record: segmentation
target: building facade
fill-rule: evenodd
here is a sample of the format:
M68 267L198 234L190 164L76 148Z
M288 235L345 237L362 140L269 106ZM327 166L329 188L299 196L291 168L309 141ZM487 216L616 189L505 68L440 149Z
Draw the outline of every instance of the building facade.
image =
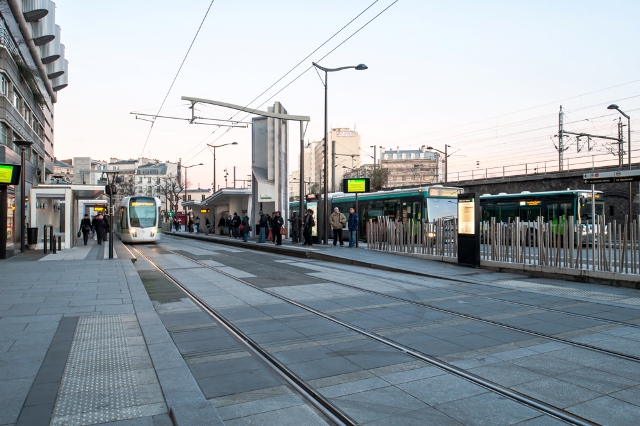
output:
M31 2L16 0L0 1L0 102L0 163L20 164L21 160L21 151L15 141L31 142L31 146L24 151L26 162L25 172L26 188L16 185L0 195L7 198L7 247L12 250L14 241L20 241L14 225L25 212L24 207L15 202L24 190L25 194L40 183L47 182L48 176L54 173L54 105L57 100L57 92L68 85L68 65L60 38L60 27L55 24L55 4L51 2Z
M387 186L391 188L409 187L425 185L439 182L444 179L441 175L441 155L436 152L428 151L424 146L417 150L391 150L381 149L380 157L381 159L381 167L389 170L389 176Z

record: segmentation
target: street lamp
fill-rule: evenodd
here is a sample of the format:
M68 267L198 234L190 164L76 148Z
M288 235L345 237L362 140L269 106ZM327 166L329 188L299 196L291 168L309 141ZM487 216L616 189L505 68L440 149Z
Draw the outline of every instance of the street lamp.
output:
M630 120L630 116L625 113L619 109L618 105L612 104L607 107L607 109L612 110L616 110L628 120L628 153L628 167L630 171L632 162L631 157L631 135ZM629 223L632 219L632 182L629 182ZM595 199L591 201L595 203Z
M216 190L216 157L215 150L216 148L225 146L230 145L236 145L239 143L235 142L231 142L233 143L228 143L215 146L213 145L208 144L206 145L212 148L213 148L213 191L215 194Z
M21 247L20 249L21 253L25 253L25 217L26 211L25 206L26 200L25 198L26 188L25 169L26 165L25 152L33 143L33 142L21 140L15 140L14 144L18 146L21 151L21 199L20 210L21 214L20 221L20 233ZM7 242L0 242L0 243L5 244Z
M348 66L336 68L326 68L319 65L312 61L313 66L325 72L325 79L323 83L325 90L324 126L324 170L323 174L324 180L324 206L323 210L324 214L323 225L323 243L328 244L328 214L329 210L328 197L328 129L328 122L328 72L335 72L347 69L364 70L369 68L364 64L360 64L356 66Z
M445 148L444 152L430 146L427 146L426 150L433 150L438 152L444 155L444 181L445 185L448 182L447 175L448 158L449 156L447 152L449 145L445 144Z

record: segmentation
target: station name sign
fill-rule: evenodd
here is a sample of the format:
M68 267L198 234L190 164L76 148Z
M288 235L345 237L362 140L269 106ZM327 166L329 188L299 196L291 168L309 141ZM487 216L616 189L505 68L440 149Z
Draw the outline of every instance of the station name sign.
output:
M18 185L20 182L20 176L21 166L16 164L12 164L0 163L0 185Z
M587 173L583 175L584 184L612 183L623 182L629 182L640 181L640 170L629 170L627 171L616 171L612 172L592 173Z

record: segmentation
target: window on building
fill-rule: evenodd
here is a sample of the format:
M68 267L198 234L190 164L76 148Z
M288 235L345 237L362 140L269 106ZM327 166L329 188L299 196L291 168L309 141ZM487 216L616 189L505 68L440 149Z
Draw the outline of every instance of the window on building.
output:
M0 93L5 96L9 95L8 94L8 83L7 78L5 75L1 74L0 77Z
M4 145L7 145L8 141L7 132L7 128L4 124L0 124L0 143Z
M403 175L402 177L402 181L406 181L406 176Z
M20 114L22 114L21 107L22 100L20 96L15 92L14 91L13 104L13 105Z
M410 154L410 159L415 159L415 154L413 153Z
M150 176L147 180L147 183L151 183L151 179Z
M205 199L205 195L201 195L201 201L204 201Z
M397 154L392 154L392 159L397 159Z
M406 154L402 154L402 159L406 159L407 157L407 155Z
M188 195L187 199L189 200L187 201L191 201L191 195Z

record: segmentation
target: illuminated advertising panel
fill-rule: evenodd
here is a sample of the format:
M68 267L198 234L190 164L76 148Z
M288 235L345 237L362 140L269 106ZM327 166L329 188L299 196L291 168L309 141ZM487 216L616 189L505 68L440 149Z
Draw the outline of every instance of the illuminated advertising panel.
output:
M0 166L0 185L16 185L20 183L20 174L21 166L14 164L6 164L2 163Z
M458 199L458 212L459 234L470 235L475 235L475 219L476 215L475 208L475 201L472 197L471 199L467 200Z
M343 179L343 192L348 193L366 193L370 192L370 178L353 178L351 179Z

